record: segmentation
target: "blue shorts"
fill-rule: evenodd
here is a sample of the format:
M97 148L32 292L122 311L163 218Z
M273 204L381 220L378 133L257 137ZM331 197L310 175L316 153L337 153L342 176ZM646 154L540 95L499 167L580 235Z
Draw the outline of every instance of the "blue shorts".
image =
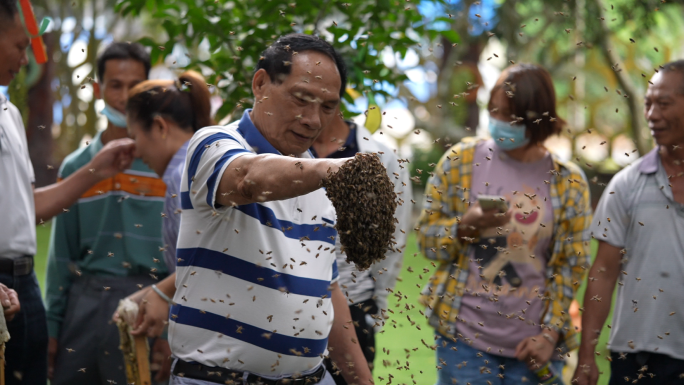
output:
M469 384L474 385L493 385L534 384L538 383L536 375L529 369L525 363L513 358L496 355L478 350L461 341L456 343L437 334L437 365L442 368L438 371L438 378L437 385ZM564 361L550 361L555 373L561 373L564 366ZM562 378L557 384L562 385ZM446 346L443 345L446 340Z

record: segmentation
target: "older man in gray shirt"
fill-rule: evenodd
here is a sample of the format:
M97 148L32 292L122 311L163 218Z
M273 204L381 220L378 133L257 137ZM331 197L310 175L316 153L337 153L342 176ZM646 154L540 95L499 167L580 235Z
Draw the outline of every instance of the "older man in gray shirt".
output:
M684 59L664 65L651 80L645 99L645 114L657 147L615 176L609 184L598 205L592 226L593 236L599 240L599 249L594 263L589 273L589 281L584 301L583 328L578 367L574 377L579 385L595 385L599 375L596 360L609 358L611 362L611 385L628 383L649 384L684 384L684 242ZM609 313L612 295L617 281L619 286L611 328L609 346L611 357L599 357L596 352L598 335Z

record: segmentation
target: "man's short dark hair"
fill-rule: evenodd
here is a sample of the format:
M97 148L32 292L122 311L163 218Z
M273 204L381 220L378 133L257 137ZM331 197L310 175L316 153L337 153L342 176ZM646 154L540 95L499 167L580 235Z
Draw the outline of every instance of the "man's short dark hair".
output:
M677 72L684 77L684 60L678 60L671 62L669 62L661 66L660 71L664 73ZM684 80L679 88L679 93L684 95Z
M0 31L4 25L8 22L13 22L15 16L18 11L17 4L17 0L0 0Z
M97 60L97 71L98 81L102 82L104 79L105 65L107 60L124 59L130 59L138 61L144 65L146 77L148 76L151 67L150 56L142 45L138 43L118 42L114 42L107 47Z
M285 62L292 62L292 52L316 51L324 54L331 58L335 63L341 78L341 84L339 92L340 97L343 97L346 87L347 77L345 64L342 58L335 50L331 44L317 36L302 34L290 34L278 38L272 45L262 52L261 57L256 66L255 72L260 69L264 69L270 77L271 82L276 83L281 83L283 75L288 76L291 72L291 66Z

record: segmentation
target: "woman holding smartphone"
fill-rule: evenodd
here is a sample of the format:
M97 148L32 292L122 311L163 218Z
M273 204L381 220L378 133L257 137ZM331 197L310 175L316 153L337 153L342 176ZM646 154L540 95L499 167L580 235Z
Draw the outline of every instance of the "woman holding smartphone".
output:
M578 166L558 159L542 145L549 136L560 133L564 122L556 115L555 92L551 78L546 70L536 65L518 64L505 69L492 90L488 107L490 112L488 140L467 138L447 151L436 166L426 188L426 202L419 221L418 241L420 249L427 258L439 262L438 268L423 291L421 301L428 307L427 316L436 333L439 384L481 384L560 383L564 355L579 345L568 313L576 291L584 276L584 266L588 261L591 214L589 190L585 175Z

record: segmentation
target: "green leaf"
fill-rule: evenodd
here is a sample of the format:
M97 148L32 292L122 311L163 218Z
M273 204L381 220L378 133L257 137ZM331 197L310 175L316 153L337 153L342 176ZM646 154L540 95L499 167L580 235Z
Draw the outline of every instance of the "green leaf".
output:
M447 39L452 43L460 43L460 36L455 31L451 30L446 30L444 31L440 31L439 34Z
M392 37L393 32L411 28L419 34L421 39L435 39L440 36L438 32L423 28L425 21L416 9L417 1L410 4L412 11L404 11L405 2L398 0L361 0L349 1L351 7L343 7L341 1L317 0L297 2L295 8L290 5L293 0L185 0L120 0L116 8L129 16L137 16L146 11L170 40L161 44L153 38L144 37L139 42L151 48L151 57L155 62L169 55L174 45L179 44L188 48L192 58L188 69L202 65L216 70L216 74L208 76L208 82L216 82L230 75L231 83L216 90L225 101L219 112L218 119L238 111L238 103L248 108L252 98L250 85L253 68L261 53L277 36L301 30L307 33L320 33L324 31L332 35L333 44L348 64L349 85L362 91L376 88L378 95L386 95L378 83L369 88L363 83L370 79L397 84L406 78L395 68L386 68L377 54L387 45L404 57L408 48L418 43L402 34L397 38ZM200 61L197 56L199 44L206 37L211 55L207 60ZM315 21L328 20L325 25L315 26ZM333 25L327 15L334 15L337 25ZM343 42L338 42L343 35L350 36ZM357 49L350 46L356 38ZM159 50L160 45L167 47L164 51ZM360 33L364 34L364 38L357 38Z

